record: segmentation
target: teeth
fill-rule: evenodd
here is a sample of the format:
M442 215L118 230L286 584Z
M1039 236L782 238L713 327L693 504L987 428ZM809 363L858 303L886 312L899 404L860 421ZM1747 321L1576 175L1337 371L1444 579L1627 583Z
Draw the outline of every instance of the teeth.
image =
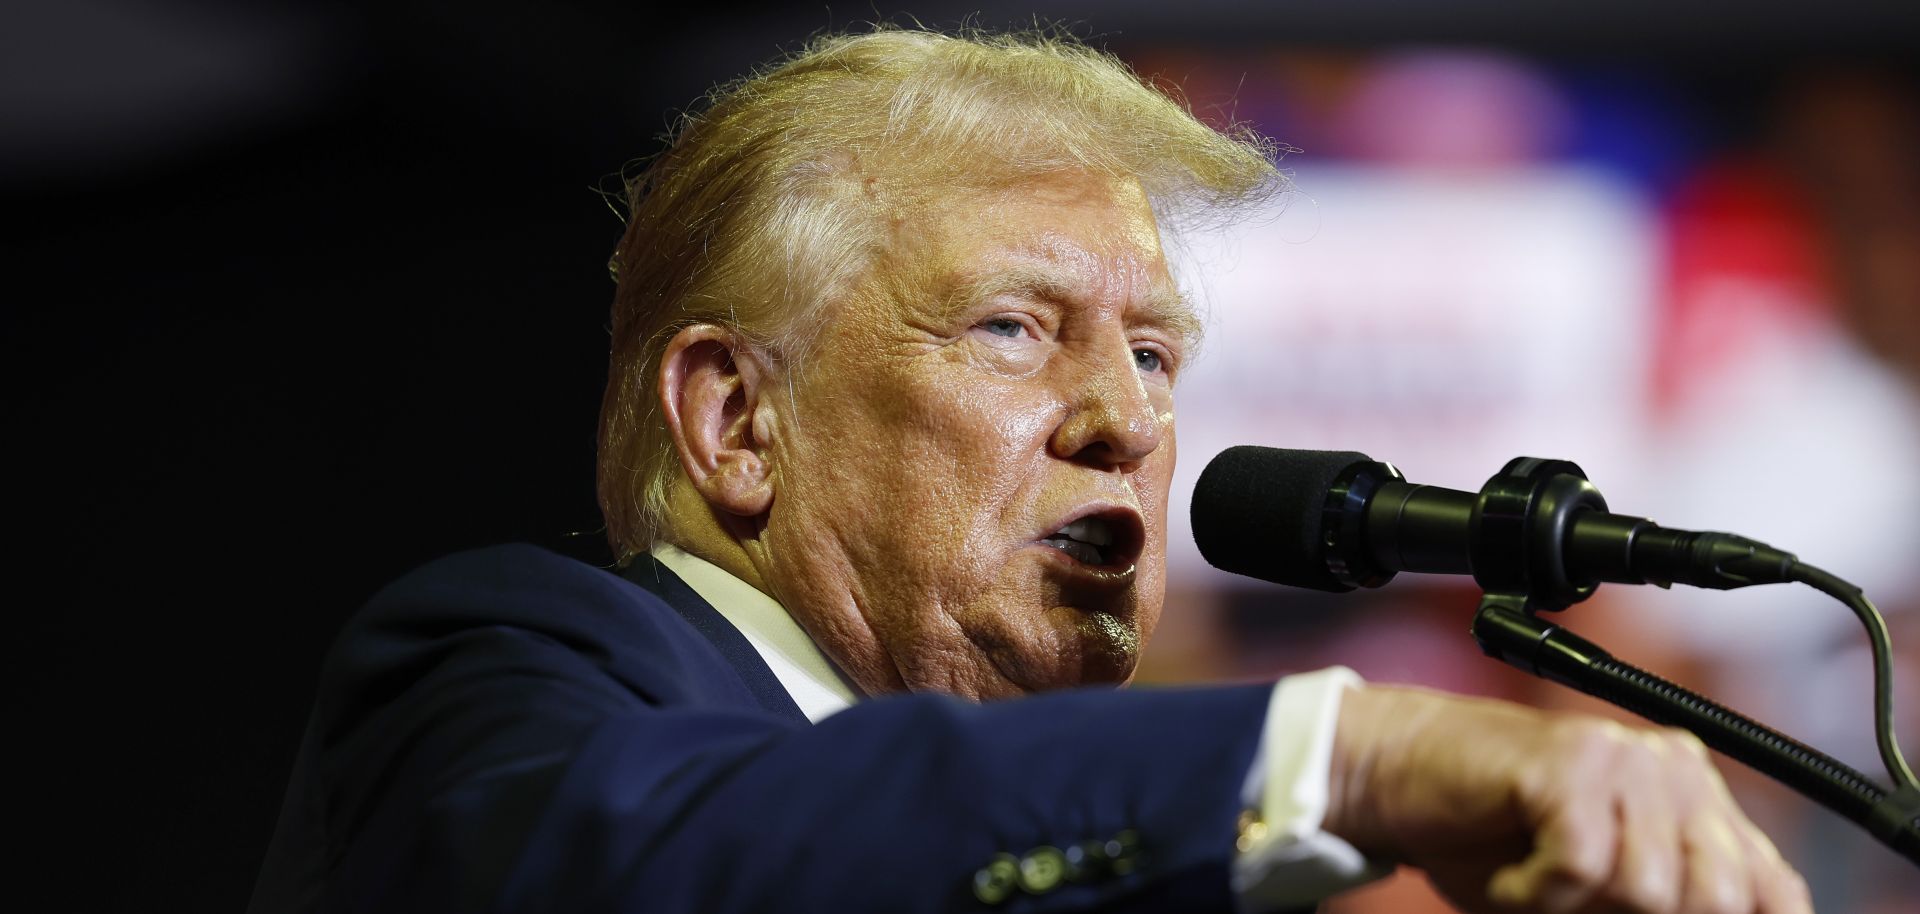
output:
M1043 541L1068 554L1078 561L1091 565L1104 565L1106 561L1101 548L1092 544L1062 537L1052 537Z
M1113 544L1113 533L1107 522L1103 518L1089 517L1074 522L1062 528L1056 535L1099 546L1108 546Z

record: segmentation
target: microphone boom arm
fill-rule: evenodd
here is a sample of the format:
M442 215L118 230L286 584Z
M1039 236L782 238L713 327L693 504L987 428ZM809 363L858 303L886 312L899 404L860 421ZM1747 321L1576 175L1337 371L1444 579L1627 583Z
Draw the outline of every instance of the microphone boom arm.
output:
M1687 689L1616 659L1602 648L1562 627L1539 617L1524 596L1488 593L1482 599L1470 630L1484 652L1523 671L1602 699L1657 723L1688 729L1712 748L1780 782L1866 829L1872 836L1914 864L1920 865L1920 790L1907 783L1890 792L1843 763Z
M1597 645L1538 615L1541 610L1561 610L1592 595L1600 580L1666 582L1680 580L1698 586L1724 588L1794 580L1796 569L1809 569L1790 554L1732 534L1667 530L1643 519L1606 513L1606 502L1578 466L1570 462L1521 457L1509 462L1480 492L1471 517L1472 572L1485 593L1470 630L1485 653L1529 673L1592 695L1657 723L1688 729L1711 747L1780 782L1866 829L1872 836L1914 864L1920 865L1920 789L1893 742L1884 625L1872 611L1863 616L1876 647L1876 729L1894 789L1890 791L1839 761L1694 692L1617 659Z

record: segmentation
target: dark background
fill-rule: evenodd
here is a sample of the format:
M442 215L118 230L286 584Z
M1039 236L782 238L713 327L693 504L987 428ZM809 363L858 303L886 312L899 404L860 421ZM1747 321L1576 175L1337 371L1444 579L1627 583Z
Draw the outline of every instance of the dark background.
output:
M11 475L14 531L6 689L26 825L15 829L43 853L7 894L71 909L239 910L267 840L320 660L333 630L380 583L429 558L473 545L594 530L592 434L606 355L607 257L621 227L599 192L616 189L622 164L655 151L673 110L817 30L853 25L894 8L709 4L663 12L639 3L113 2L93 0L16 8L0 31L0 191L3 195L9 440L28 459ZM1758 87L1801 62L1838 58L1907 66L1920 32L1914 4L1841 2L1781 5L1620 2L1582 6L1408 1L1286 4L1136 3L922 5L913 12L937 26L984 7L974 21L992 26L1056 19L1124 54L1130 43L1341 47L1466 42L1685 73L1722 133L1736 136Z

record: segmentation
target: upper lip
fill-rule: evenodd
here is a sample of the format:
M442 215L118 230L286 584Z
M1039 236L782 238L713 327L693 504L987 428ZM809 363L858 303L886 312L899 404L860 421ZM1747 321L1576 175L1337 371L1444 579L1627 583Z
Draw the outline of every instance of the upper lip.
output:
M1080 506L1040 533L1037 540L1051 537L1067 526L1087 518L1097 518L1105 521L1113 536L1113 542L1104 548L1105 567L1126 568L1134 566L1145 548L1145 524L1141 513L1131 506L1115 503L1097 502Z

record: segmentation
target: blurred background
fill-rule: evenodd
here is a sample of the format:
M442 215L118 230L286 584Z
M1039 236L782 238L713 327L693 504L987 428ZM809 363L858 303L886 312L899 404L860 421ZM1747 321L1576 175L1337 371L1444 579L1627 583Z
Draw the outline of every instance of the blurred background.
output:
M1207 354L1182 382L1180 510L1205 459L1231 443L1354 449L1394 462L1414 480L1470 490L1518 454L1576 459L1618 510L1685 527L1732 530L1777 544L1867 588L1895 630L1907 753L1920 748L1920 85L1920 6L1859 0L1725 4L1643 0L1520 5L1483 0L1354 0L712 6L474 0L463 4L69 0L12 4L0 17L0 180L10 439L26 458L9 495L15 551L5 685L26 834L43 858L14 877L11 894L72 909L239 910L248 898L329 637L374 588L415 564L469 546L597 530L591 457L612 287L604 265L621 226L601 196L706 89L822 31L884 18L1003 27L1057 21L1181 90L1204 118L1247 122L1288 145L1295 191L1244 227L1181 239L1181 275L1209 311ZM1465 631L1477 594L1459 581L1414 581L1337 599L1213 574L1180 527L1166 618L1142 676L1156 682L1255 679L1339 661L1378 681L1415 682L1563 707L1595 706L1480 657ZM1874 774L1865 638L1847 611L1803 588L1716 593L1612 587L1565 613L1565 623L1627 659L1718 697ZM1822 912L1911 912L1920 875L1852 826L1773 784L1728 767L1743 801L1811 880ZM1416 875L1403 875L1329 905L1343 912L1445 911Z

